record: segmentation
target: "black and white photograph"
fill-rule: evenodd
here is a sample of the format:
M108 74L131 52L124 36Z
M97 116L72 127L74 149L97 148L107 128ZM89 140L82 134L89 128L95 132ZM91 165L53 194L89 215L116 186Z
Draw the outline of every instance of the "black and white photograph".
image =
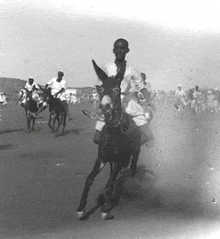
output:
M126 0L0 0L0 239L220 239L220 22L219 1L215 0Z

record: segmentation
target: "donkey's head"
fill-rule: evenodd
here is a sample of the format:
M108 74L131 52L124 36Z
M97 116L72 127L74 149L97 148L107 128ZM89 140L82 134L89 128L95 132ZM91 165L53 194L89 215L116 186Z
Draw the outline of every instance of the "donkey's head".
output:
M92 61L93 63L94 68L99 79L101 80L102 84L101 86L96 86L97 91L99 95L100 101L100 108L105 117L105 121L108 122L114 121L116 124L116 122L121 116L121 111L122 113L121 106L121 96L120 98L121 93L121 89L120 87L122 79L123 80L126 66L125 63L118 72L115 77L108 77L106 73L94 62L96 61Z

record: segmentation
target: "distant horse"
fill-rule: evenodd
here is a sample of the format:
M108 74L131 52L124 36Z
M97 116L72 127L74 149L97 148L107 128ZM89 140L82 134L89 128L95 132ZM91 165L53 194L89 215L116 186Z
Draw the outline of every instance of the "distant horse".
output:
M46 89L47 92L49 108L50 116L49 114L48 126L53 130L51 131L56 133L58 132L61 125L61 123L63 127L62 130L62 135L64 135L65 131L66 123L67 113L63 104L67 103L65 102L66 103L61 102L61 100L52 96L50 87ZM56 125L56 121L57 123L57 128Z
M102 219L112 219L115 217L109 214L110 210L114 207L113 197L113 193L116 179L119 173L123 168L127 168L130 164L131 175L135 175L136 171L137 161L139 156L141 144L141 132L131 117L122 110L121 101L121 91L120 84L123 79L126 66L125 65L120 69L115 77L108 77L104 71L98 67L93 60L93 65L98 76L98 77L102 82L102 86L96 86L100 99L100 107L105 119L105 125L101 132L100 142L98 149L98 155L93 168L86 180L84 189L77 212L78 218L82 221L85 214L85 209L87 202L88 194L96 176L98 175L104 166L108 163L112 165L109 179L105 188L104 203L101 210Z

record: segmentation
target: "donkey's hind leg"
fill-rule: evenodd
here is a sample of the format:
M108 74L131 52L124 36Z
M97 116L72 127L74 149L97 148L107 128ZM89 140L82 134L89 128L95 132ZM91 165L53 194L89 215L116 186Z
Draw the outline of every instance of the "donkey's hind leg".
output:
M102 163L98 157L95 162L95 164L91 172L86 179L85 186L80 200L80 204L77 210L77 214L79 218L83 216L85 207L86 207L88 195L90 188L91 187L93 183L95 178L99 173L105 165L105 163Z
M137 163L139 157L140 151L140 147L139 147L134 151L133 155L132 153L130 168L132 178L133 177L136 175Z
M62 116L62 125L63 123L62 135L64 135L66 126L66 121L67 115L66 114Z

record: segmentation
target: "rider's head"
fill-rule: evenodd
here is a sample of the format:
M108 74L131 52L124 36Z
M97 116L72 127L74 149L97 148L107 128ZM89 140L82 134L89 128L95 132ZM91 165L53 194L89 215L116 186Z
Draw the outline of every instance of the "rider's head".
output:
M28 79L28 83L31 85L32 85L34 81L33 77L31 77Z
M196 92L197 91L199 90L199 86L197 84L195 87Z
M114 44L113 52L115 55L115 60L119 62L121 62L125 60L126 55L129 51L129 45L128 41L122 38L118 39L117 39Z
M61 81L64 75L65 74L61 71L58 71L58 75L56 76L58 76L57 80L60 81Z

